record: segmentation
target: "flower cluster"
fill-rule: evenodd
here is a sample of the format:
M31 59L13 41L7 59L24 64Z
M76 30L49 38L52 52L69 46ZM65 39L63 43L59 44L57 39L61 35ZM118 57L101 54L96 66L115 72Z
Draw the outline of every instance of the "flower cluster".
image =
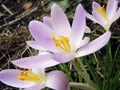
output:
M111 36L111 31L110 33L109 29L111 25L115 20L119 18L120 14L120 7L118 10L118 0L109 0L108 3L107 8L105 11L104 6L100 6L98 3L94 2L92 8L93 8L92 15L91 15L85 11L81 4L77 6L73 20L72 24L71 26L64 12L57 4L53 4L51 8L51 12L50 16L46 16L43 18L43 22L35 20L29 22L29 30L31 34L34 39L33 41L27 41L27 44L31 47L35 49L39 50L39 54L35 56L32 56L12 61L13 64L21 68L26 68L23 70L18 70L10 69L4 70L0 72L0 81L8 85L19 88L23 88L26 90L39 90L45 87L48 87L57 90L70 90L69 81L67 77L63 72L59 71L52 71L48 73L45 73L45 68L46 68L57 65L62 63L66 63L76 58L77 58L91 54L99 50L106 45L109 40ZM106 30L106 32L102 35L95 39L91 41L90 42L90 38L85 36L84 33L90 33L90 28L86 26L86 17L103 26Z
M93 2L92 6L93 12L92 10L92 15L90 15L90 14L86 12L86 16L90 19L104 27L105 30L109 30L110 27L113 22L117 20L120 16L120 8L118 8L118 0L109 0L107 5L106 10L104 5L102 6L101 7L98 3L94 2Z

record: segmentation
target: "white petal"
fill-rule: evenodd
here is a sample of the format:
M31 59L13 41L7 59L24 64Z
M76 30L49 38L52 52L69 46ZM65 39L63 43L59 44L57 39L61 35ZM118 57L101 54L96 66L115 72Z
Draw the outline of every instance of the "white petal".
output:
M89 27L87 26L86 25L85 32L86 33L91 33L91 31Z
M45 72L45 68L41 69L32 68L32 72L38 75L43 79L45 80L46 78Z
M44 83L39 83L31 87L24 89L25 90L40 90L44 88L44 86L45 88Z
M81 42L79 48L87 44L90 40L90 38L88 37L84 37L84 38Z

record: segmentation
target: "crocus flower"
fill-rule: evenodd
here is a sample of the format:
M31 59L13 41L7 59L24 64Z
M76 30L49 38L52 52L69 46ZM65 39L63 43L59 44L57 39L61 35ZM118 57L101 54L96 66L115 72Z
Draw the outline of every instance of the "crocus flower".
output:
M51 9L51 17L46 19L46 24L44 20L44 23L39 21L34 20L29 23L29 29L31 34L35 40L36 41L28 41L27 44L33 48L38 50L41 52L46 52L45 54L34 56L24 58L13 61L13 64L23 68L33 68L31 67L38 68L44 68L56 65L60 63L65 63L75 58L84 56L95 52L105 46L109 40L112 32L108 31L96 39L90 42L89 43L90 38L86 37L84 37L83 38L86 27L85 16L85 12L81 4L79 4L76 10L73 22L71 27L66 16L63 11L57 4L53 4L52 8Z
M48 87L55 90L70 90L68 78L67 77L63 72L59 71L52 71L48 73L45 73L44 70L33 69L29 70L22 70L24 71L12 69L6 69L8 70L4 70L0 72L0 81L10 86L20 88L24 88L24 90L40 90L46 87Z
M120 16L120 8L118 8L118 0L108 0L108 3L106 8L106 10L104 5L102 6L101 7L98 3L94 2L92 3L92 7L93 11L92 10L92 15L90 15L90 14L86 12L86 16L90 19L99 24L102 26L104 26L102 27L106 30L109 30L110 27L113 22L117 20Z

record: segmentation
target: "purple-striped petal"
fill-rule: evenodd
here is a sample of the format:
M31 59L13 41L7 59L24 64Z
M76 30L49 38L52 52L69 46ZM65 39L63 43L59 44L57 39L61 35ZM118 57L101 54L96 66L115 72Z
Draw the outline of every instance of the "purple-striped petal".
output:
M37 83L26 81L24 81L19 79L15 76L21 75L21 70L7 69L8 70L4 70L0 72L0 81L10 86L20 88L27 88L32 86L36 84Z
M98 3L94 2L93 1L92 6L93 11L96 11L99 6L100 8L100 5Z
M49 28L53 29L52 25L52 21L50 17L46 16L44 17L43 18L43 23L47 25Z
M95 11L92 12L93 15L99 23L101 25L105 25L107 23L107 19L106 21L103 16L97 12Z
M90 15L90 14L86 12L85 14L87 18L88 18L96 23L100 24L100 22L96 20L96 18L92 15Z
M110 20L113 18L115 17L113 17L117 10L118 6L118 0L108 0L108 2L106 12L109 19Z
M38 50L43 51L47 50L41 46L39 42L35 41L27 41L26 43L31 47Z
M47 79L46 86L55 90L70 90L69 81L67 77L63 72L59 71L51 71L51 72L47 74Z
M61 63L65 63L68 62L74 58L74 53L67 54L63 53L56 53L52 55L52 58L56 61Z
M35 40L35 41L39 42L41 46L49 50L50 51L57 51L55 47L56 47L54 43L53 42L52 38L53 30L52 30L46 25L39 21L34 20L30 22L29 25L29 29L31 34ZM49 42L49 46L48 44Z
M59 64L59 63L53 60L51 56L51 54L40 54L37 56L33 56L20 59L13 61L12 62L13 64L19 67L24 68L30 69L35 68L36 68L40 69L49 67L54 66L58 64Z
M71 37L71 45L74 45L71 47L76 47L74 48L78 49L80 43L83 37L85 30L86 25L85 18L85 12L81 4L79 4L76 10L73 22L72 26Z
M87 55L93 53L97 51L106 45L110 38L111 34L111 33L112 32L108 31L96 39L92 41L86 45L80 48L76 54L75 58L76 57L79 57Z
M59 35L62 35L69 36L70 30L71 30L69 22L64 12L57 4L53 4L51 10L51 16L53 28L55 32Z

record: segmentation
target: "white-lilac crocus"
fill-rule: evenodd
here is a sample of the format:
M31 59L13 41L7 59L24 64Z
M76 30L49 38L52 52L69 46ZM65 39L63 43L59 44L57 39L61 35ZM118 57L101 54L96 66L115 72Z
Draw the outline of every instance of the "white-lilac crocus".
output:
M63 11L57 4L53 4L52 8L51 9L51 17L49 18L44 19L43 22L38 21L34 20L29 23L29 29L31 34L35 40L36 41L28 41L27 44L33 48L39 50L40 52L40 54L36 56L33 56L20 59L13 61L13 64L23 68L33 68L31 67L38 68L44 68L56 65L61 63L65 63L68 62L73 59L76 58L88 55L89 54L93 53L105 46L109 40L112 32L108 31L99 37L94 40L90 42L89 43L90 38L88 37L84 37L84 34L86 26L85 16L85 12L81 4L79 4L76 10L72 26L70 26L70 24L66 16ZM41 54L42 52L46 52L45 54Z
M90 14L86 12L86 16L93 21L101 25L106 31L109 30L110 27L113 22L117 20L120 16L120 8L118 8L118 0L108 0L108 5L107 3L106 10L104 5L102 6L97 3L98 2L93 2L92 5L92 10L93 8L92 15L90 15Z
M0 72L0 81L10 86L18 88L23 88L25 90L40 90L46 87L56 90L70 90L69 81L66 75L61 71L52 71L48 73L45 73L44 69L41 70L39 69L23 70L23 71L21 70L11 69L7 69Z

